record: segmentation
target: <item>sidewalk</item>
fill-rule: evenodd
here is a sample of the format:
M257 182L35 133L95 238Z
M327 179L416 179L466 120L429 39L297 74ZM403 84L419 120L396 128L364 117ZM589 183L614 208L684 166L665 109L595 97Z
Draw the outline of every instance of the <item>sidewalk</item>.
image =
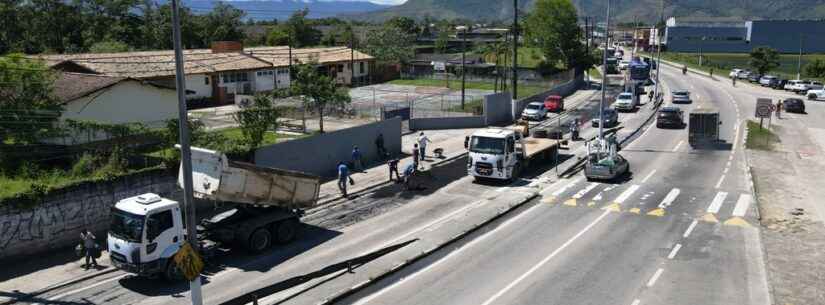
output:
M478 129L463 129L441 130L424 131L425 135L433 142L427 145L427 154L422 166L426 170L435 165L462 155L467 152L464 148L464 139ZM386 162L374 164L364 172L357 172L351 171L350 177L355 181L355 185L349 185L347 190L349 195L354 195L365 190L389 183L389 168ZM399 165L399 171L403 171L407 165L413 163L412 150L420 132L416 132L402 136L402 153ZM337 179L322 184L319 196L319 205L324 205L342 198L341 193L337 185ZM442 159L434 158L432 151L437 148L441 148L445 151Z

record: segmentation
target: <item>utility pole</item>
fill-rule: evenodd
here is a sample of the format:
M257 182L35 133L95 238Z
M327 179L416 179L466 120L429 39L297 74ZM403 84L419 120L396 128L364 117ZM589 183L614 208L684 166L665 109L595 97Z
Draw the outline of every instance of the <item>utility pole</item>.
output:
M800 33L800 38L798 62L798 70L796 79L798 80L801 79L801 64L803 52L803 42L804 34Z
M518 55L518 39L519 35L518 22L518 0L514 0L513 3L514 14L513 25L513 47L512 70L512 99L517 101L518 93L517 95L518 69L517 63Z
M459 27L463 30L462 51L462 66L461 71L462 71L461 94L461 109L465 109L465 94L466 72L466 48L467 30L467 26L463 26Z
M661 67L661 58L662 40L661 38L662 34L658 28L657 24L656 31L657 54L656 67L656 78L654 90L654 99L657 99L660 93L660 89L659 78ZM659 24L662 24L664 21L663 16L664 12L664 0L660 0L660 20Z
M354 40L351 36L349 43L349 46L351 51L350 70L350 84L353 88L354 86L354 72L355 68L354 61Z
M179 121L179 128L181 152L181 167L183 179L183 199L186 215L186 221L187 239L196 254L200 251L197 240L195 209L193 197L193 186L191 154L188 123L188 117L185 94L186 96L185 78L181 40L180 18L178 8L178 0L171 0L174 48L176 73L176 88L178 101ZM192 305L202 305L202 300L201 283L200 276L196 276L190 283L190 294Z
M607 63L609 43L610 21L610 0L607 0L606 26L605 33L606 34L605 41L605 47L603 53L602 85L601 86L601 99L599 105L599 125L598 136L601 143L603 143L604 139L604 110L606 99L607 75Z

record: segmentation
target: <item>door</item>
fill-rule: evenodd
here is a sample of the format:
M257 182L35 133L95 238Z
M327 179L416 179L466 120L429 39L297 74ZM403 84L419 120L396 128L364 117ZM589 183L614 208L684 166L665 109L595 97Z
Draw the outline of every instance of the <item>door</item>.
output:
M174 213L172 208L167 210L159 211L152 214L147 217L146 228L144 231L145 237L144 247L141 251L143 255L143 262L153 261L159 259L164 251L171 246L179 244L182 238L179 233L183 231L180 219L180 212ZM176 215L179 220L174 220Z

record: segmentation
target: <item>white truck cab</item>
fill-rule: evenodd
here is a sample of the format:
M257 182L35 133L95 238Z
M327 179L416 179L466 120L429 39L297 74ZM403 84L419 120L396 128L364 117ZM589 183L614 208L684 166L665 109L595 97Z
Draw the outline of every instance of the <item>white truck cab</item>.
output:
M469 151L468 160L468 174L475 177L496 179L501 180L507 180L513 177L513 172L519 164L521 155L516 143L520 143L522 139L522 134L512 129L498 128L488 128L474 132L468 139L467 147Z
M110 224L107 241L112 263L117 268L132 273L143 275L148 275L160 273L171 275L167 272L176 272L172 259L183 243L185 238L181 208L178 202L164 198L152 193L148 193L124 199L116 203L111 211ZM171 265L173 270L168 270Z

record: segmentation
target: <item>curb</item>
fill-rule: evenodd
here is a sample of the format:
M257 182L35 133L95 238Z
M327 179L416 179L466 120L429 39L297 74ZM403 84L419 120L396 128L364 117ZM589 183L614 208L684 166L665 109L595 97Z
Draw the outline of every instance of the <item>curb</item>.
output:
M497 220L530 201L538 197L539 193L535 191L526 198L519 202L510 205L507 209L501 210L494 216L477 224L461 233L454 236L445 241L441 244L424 251L415 256L404 261L385 271L381 275L372 276L368 279L326 298L315 305L326 305L331 304L364 288L373 283L393 274L397 271L422 259L437 251L442 249L467 236L475 232L479 229Z
M13 298L7 301L0 304L1 305L6 305L15 304L19 302L25 302L34 298L44 293L57 289L72 285L97 277L117 271L118 269L113 267L109 267L100 271L74 279L60 283L54 285L40 290L29 293L22 297L18 298Z

